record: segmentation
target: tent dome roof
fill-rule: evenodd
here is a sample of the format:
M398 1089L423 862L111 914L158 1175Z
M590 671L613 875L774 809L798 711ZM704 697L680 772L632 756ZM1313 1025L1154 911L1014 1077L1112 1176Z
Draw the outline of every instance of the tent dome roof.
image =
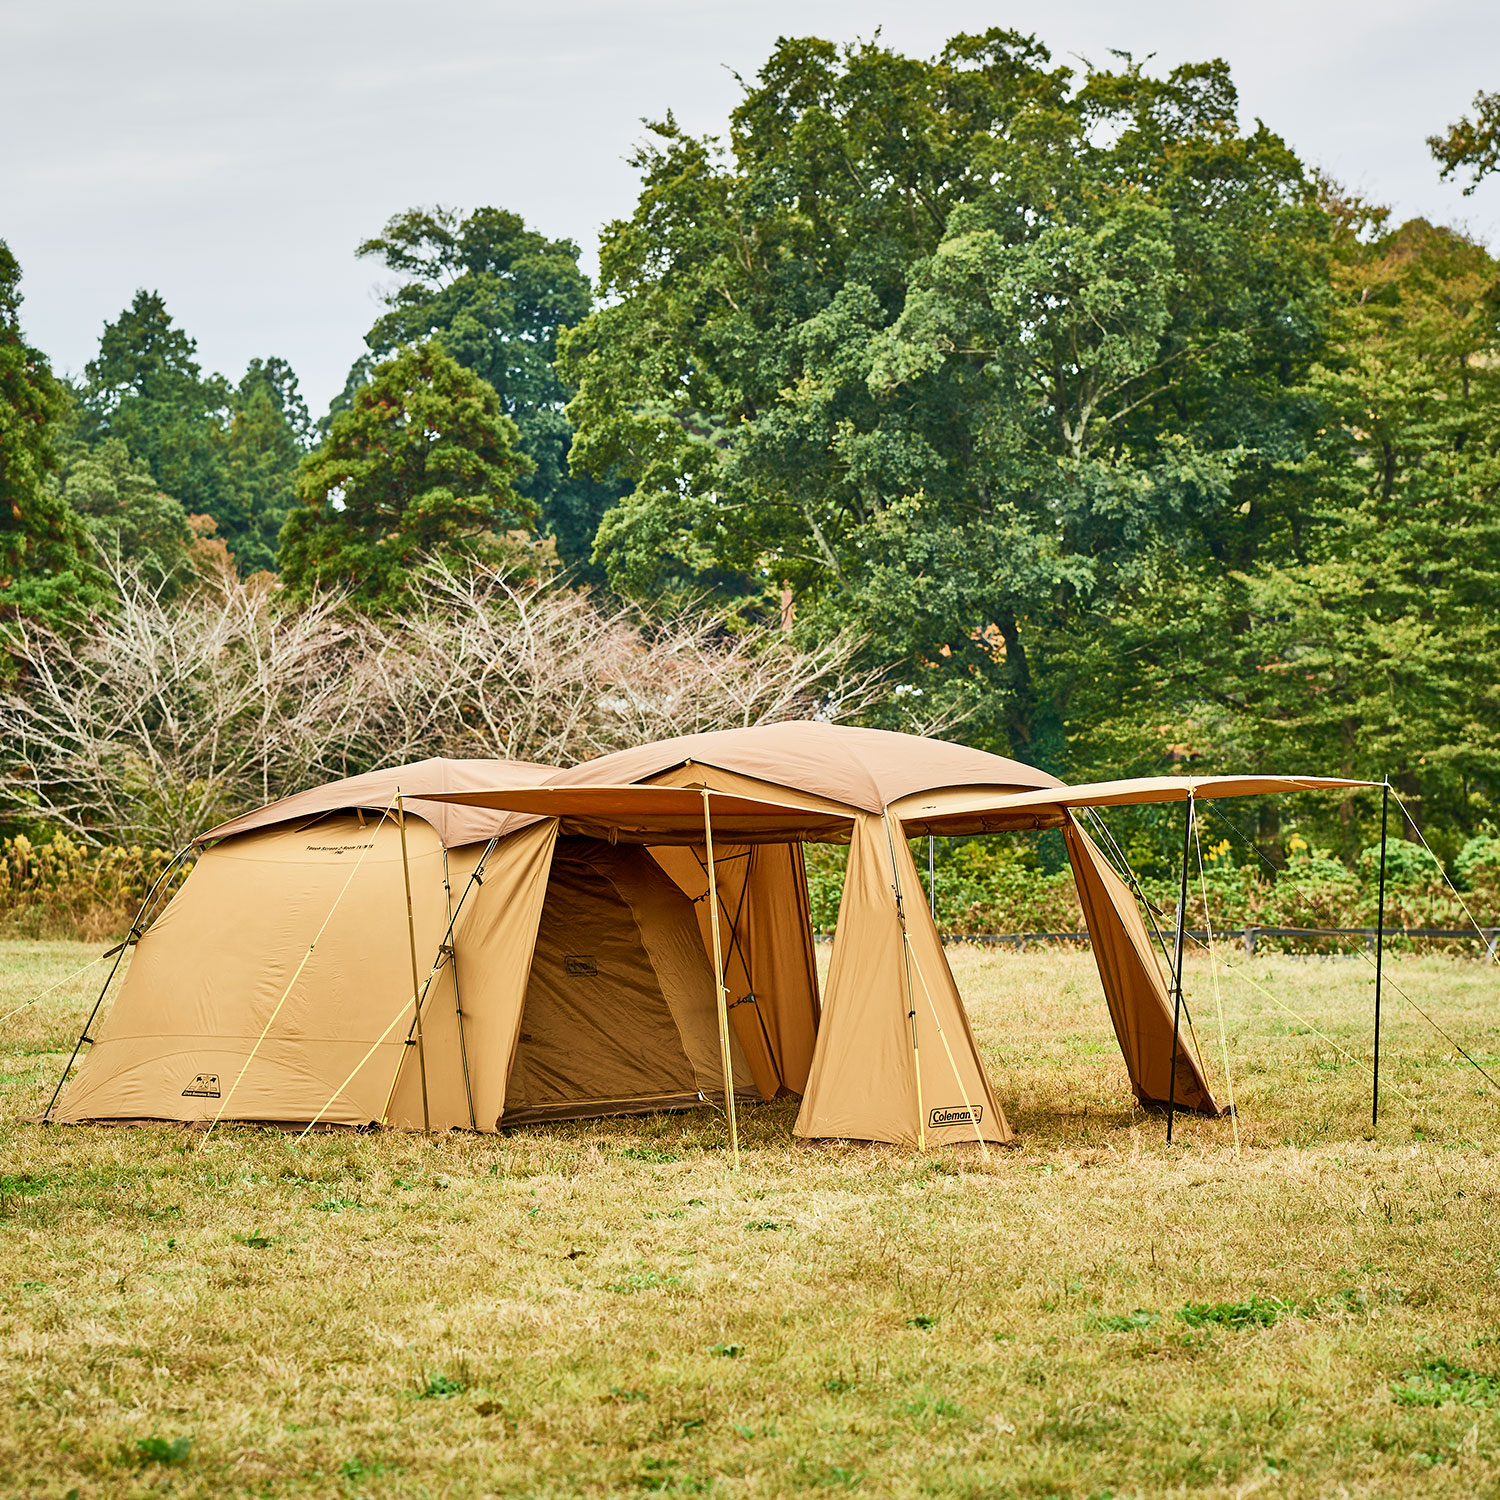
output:
M678 737L609 754L551 776L553 785L624 784L649 781L689 764L711 766L877 814L904 796L951 787L1004 787L1019 791L1062 786L1057 778L1016 761L953 742L882 730L809 721L787 721Z
M556 768L522 761L432 758L345 778L289 796L213 828L199 842L252 831L285 822L309 819L341 809L356 808L383 810L391 805L398 788L408 811L433 825L446 848L484 840L504 828L510 815L498 815L490 809L424 801L424 794L469 791L539 785L557 774Z

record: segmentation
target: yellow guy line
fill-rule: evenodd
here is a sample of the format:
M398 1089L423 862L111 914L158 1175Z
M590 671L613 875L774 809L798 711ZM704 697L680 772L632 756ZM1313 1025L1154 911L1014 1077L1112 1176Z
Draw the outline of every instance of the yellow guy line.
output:
M1312 1021L1281 1001L1270 991L1253 979L1242 967L1230 964L1221 958L1216 961L1229 973L1239 977L1272 1003L1305 1026L1315 1035L1326 1042L1344 1057L1364 1071L1373 1071L1369 1063L1353 1055L1330 1036L1320 1030ZM1391 1091L1414 1109L1418 1107L1414 1101L1393 1084L1387 1084Z
M371 1045L355 1066L297 1138L301 1141L320 1122L324 1115L368 1062L380 1046L384 1044L392 1031L408 1013L406 999L402 999L401 1008L393 1019ZM388 1112L390 1101L389 1096L385 1107ZM425 1001L425 987L423 997Z
M1225 1018L1217 965L1218 961L1214 940L1199 833L1199 820L1195 818L1193 822L1194 841L1199 865L1200 883L1211 968L1214 996L1219 1028L1223 1065L1233 1132L1234 1153L1237 1160L1240 1155L1240 1141L1232 1078L1230 1069Z
M374 846L380 828L395 806L394 801L387 806L364 848L293 974L240 1070L230 1090L221 1100L218 1109L205 1134L205 1138L219 1122L270 1029L298 981L316 946L322 937L369 852Z
M0 1024L33 1005L63 986L117 953L119 948L113 948L68 973L64 977L20 1005L0 1016Z

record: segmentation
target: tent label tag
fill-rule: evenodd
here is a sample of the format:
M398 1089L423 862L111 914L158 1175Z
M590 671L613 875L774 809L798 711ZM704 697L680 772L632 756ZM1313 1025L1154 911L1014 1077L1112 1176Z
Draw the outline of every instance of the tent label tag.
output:
M182 1092L182 1097L202 1097L217 1098L221 1096L218 1075L199 1073Z
M929 1115L929 1128L960 1125L980 1125L983 1113L983 1106L948 1106L932 1108Z
M597 976L598 972L597 962L593 955L566 954L564 958L565 969L569 975L582 976Z

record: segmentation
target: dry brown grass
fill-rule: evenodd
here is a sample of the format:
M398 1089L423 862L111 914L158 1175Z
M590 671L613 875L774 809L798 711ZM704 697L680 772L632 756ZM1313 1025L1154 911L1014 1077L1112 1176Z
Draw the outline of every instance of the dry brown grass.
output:
M889 1149L802 1150L790 1142L790 1107L747 1111L744 1169L728 1174L720 1124L706 1115L536 1128L505 1138L324 1135L305 1144L247 1129L203 1139L166 1128L45 1130L14 1119L39 1108L92 993L81 981L2 1025L0 1284L5 1288L0 1492L30 1496L569 1496L691 1491L764 1497L846 1489L874 1496L1467 1495L1500 1493L1500 1250L1495 1233L1500 1098L1396 997L1389 1007L1387 1111L1377 1135L1368 1128L1368 1073L1235 980L1223 989L1243 1146L1236 1160L1229 1122L1187 1121L1169 1156L1160 1119L1133 1111L1088 954L1000 955L958 950L953 961L1021 1144L989 1163ZM1268 958L1249 971L1360 1060L1368 1052L1369 971L1362 962ZM1500 970L1430 958L1397 961L1395 980L1491 1065ZM0 946L0 1011L97 949ZM1199 1032L1216 1082L1222 1072L1206 967L1189 975ZM1232 1304L1205 1318L1188 1304Z

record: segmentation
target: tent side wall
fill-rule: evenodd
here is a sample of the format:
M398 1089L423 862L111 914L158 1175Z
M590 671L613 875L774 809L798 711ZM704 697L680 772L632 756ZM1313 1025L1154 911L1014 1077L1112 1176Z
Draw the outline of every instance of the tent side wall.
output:
M855 821L822 1017L805 1098L794 1129L803 1138L840 1138L914 1144L920 1139L945 1144L968 1142L1008 1143L1013 1137L984 1072L939 936L928 911L904 835L894 820L866 814ZM902 924L893 893L900 886L909 941L903 944Z
M435 1128L470 1128L469 1099L472 1095L474 1126L482 1132L495 1132L503 1111L557 835L557 821L547 819L500 840L485 860L480 884L470 881L486 846L472 845L448 851L448 882L458 916L453 928L453 962L440 971L423 1009L431 1118ZM408 1048L390 1114L391 1124L420 1129L422 1120L416 1048ZM425 977L447 924L445 900L442 930L431 944L418 948L420 977ZM410 989L410 953L404 959L405 988ZM468 1090L462 1082L467 1057Z
M1114 1028L1137 1099L1144 1105L1166 1105L1171 1084L1170 1060L1172 1053L1173 1007L1134 896L1087 834L1069 815L1063 830L1090 938ZM1175 1104L1182 1109L1216 1115L1220 1110L1186 1044L1188 1026L1183 1022L1176 1059Z
M325 1121L355 1126L381 1120L404 1050L402 1028L382 1029L410 1003L410 958L399 832L389 821L345 815L323 819L310 829L279 827L230 839L206 851L184 886L136 946L123 986L84 1063L62 1096L56 1119L215 1119L287 1122ZM419 952L434 952L447 922L442 911L441 848L432 827L412 819L407 831Z

